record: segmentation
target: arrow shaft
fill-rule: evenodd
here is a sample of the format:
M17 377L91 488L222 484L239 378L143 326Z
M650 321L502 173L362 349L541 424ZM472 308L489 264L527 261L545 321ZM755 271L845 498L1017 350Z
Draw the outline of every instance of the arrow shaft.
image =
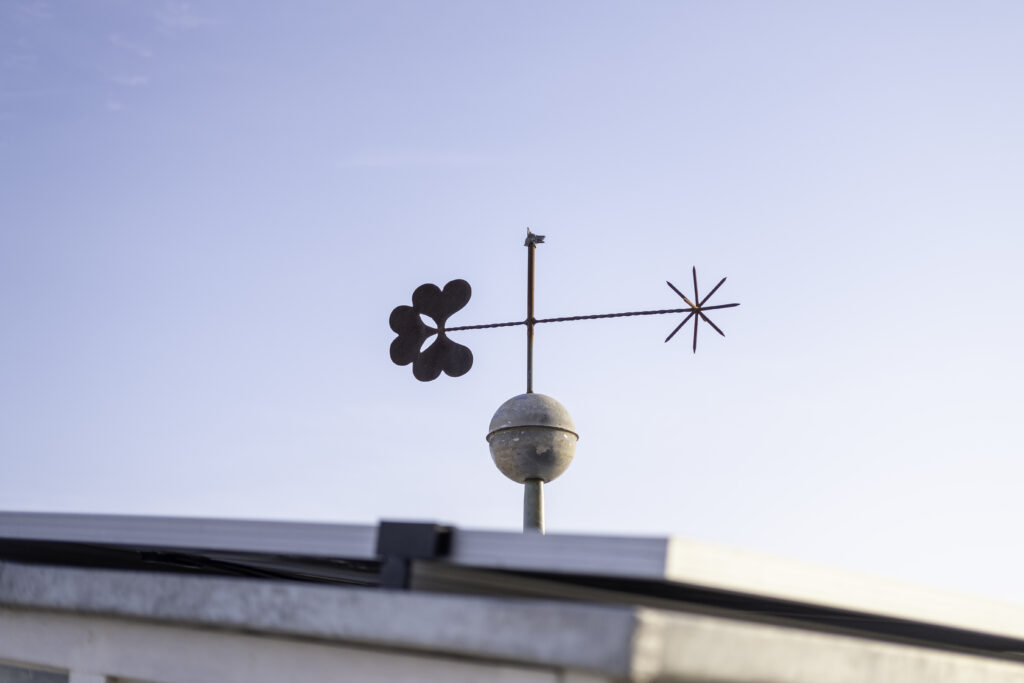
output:
M533 324L565 322L611 318L682 313L692 313L695 309L691 307L685 308L667 309L613 313L561 317L532 320ZM528 320L463 326L446 328L447 332L517 326L530 324ZM704 311L735 307L739 305L738 303L700 307Z

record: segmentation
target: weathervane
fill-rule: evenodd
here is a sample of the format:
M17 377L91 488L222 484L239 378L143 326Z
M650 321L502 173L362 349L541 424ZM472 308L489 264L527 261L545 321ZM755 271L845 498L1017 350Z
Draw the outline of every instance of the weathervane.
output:
M526 392L506 401L492 418L487 438L495 464L506 476L525 485L524 512L524 529L543 532L543 483L551 481L565 471L574 456L578 436L568 411L553 398L533 393L533 354L534 328L538 324L636 316L687 313L664 341L669 342L693 317L693 353L697 349L698 324L701 319L724 337L725 333L706 316L707 311L736 307L738 303L705 305L727 279L723 277L702 299L699 294L696 269L692 269L694 293L692 301L669 281L667 286L687 304L686 308L651 310L539 319L534 316L534 279L536 246L546 238L527 229L525 244L528 250L527 293L527 313L525 320L447 327L447 320L467 304L471 296L471 287L464 279L451 280L442 289L431 283L421 285L412 293L412 306L401 305L393 309L388 323L397 336L390 346L390 357L395 364L402 366L412 364L414 377L423 382L435 380L443 372L452 377L462 376L472 368L473 356L469 348L448 338L451 332L525 325L527 331ZM431 327L424 322L423 316L430 318L437 327ZM424 349L427 340L434 334L437 338Z

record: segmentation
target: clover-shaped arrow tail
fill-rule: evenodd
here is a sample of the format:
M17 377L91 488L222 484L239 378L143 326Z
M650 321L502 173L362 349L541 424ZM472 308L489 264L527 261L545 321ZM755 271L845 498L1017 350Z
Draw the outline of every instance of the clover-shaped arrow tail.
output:
M471 287L465 280L457 279L447 283L443 290L430 283L422 285L415 290L412 296L412 306L400 305L392 311L389 321L391 329L398 334L390 346L391 361L399 365L413 364L413 374L419 381L430 381L436 379L442 371L454 378L465 374L472 368L473 356L469 348L453 341L446 336L445 325L448 318L467 304L471 296ZM423 322L421 315L427 316L434 321L436 328L430 327ZM427 339L436 333L437 337L424 351L423 346Z

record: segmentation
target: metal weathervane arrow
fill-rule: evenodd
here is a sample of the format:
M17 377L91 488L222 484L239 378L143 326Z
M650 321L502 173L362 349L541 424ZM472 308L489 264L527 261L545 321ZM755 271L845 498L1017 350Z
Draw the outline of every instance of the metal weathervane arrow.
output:
M398 335L391 344L390 355L393 362L401 366L412 364L414 377L421 381L433 381L443 372L454 378L465 374L472 368L473 356L469 348L452 340L447 334L453 332L504 327L525 326L527 330L527 393L533 393L533 343L535 326L540 324L636 316L686 313L685 317L666 337L665 342L669 341L693 318L693 351L696 352L699 322L703 321L724 337L725 333L706 315L707 311L736 307L738 303L706 305L710 299L726 281L724 277L704 296L700 298L695 266L692 271L694 292L691 300L670 281L667 286L688 305L684 308L623 312L538 319L534 317L534 279L536 246L544 242L545 237L527 230L525 245L528 249L527 312L525 320L474 325L447 326L448 319L467 304L471 296L471 287L465 280L457 279L448 282L442 289L433 284L420 285L412 294L412 305L399 305L392 311L389 321L391 329ZM429 317L437 327L427 325L421 316ZM434 334L437 338L424 349L424 344Z
M534 316L534 265L537 245L545 243L543 234L534 234L526 227L527 264L526 269L526 318L519 321L450 327L446 321L468 303L473 290L465 280L454 280L442 288L430 284L422 285L413 292L413 306L397 306L391 311L390 326L397 336L391 344L391 358L397 366L413 365L413 376L422 382L435 380L443 373L452 377L462 377L473 367L473 351L449 337L452 332L524 326L526 330L526 393L534 392L534 327L548 323L569 323L577 321L591 321L604 317L626 317L634 315L663 315L669 313L687 313L665 340L670 341L693 317L693 353L697 351L697 331L700 320L706 323L716 332L724 337L725 333L707 315L707 311L736 307L739 303L707 304L725 282L725 277L702 298L697 287L697 269L693 267L693 299L689 298L669 281L668 285L686 304L686 308L674 308L540 318ZM427 326L422 316L429 317L436 327ZM424 349L425 342L435 334L437 338Z

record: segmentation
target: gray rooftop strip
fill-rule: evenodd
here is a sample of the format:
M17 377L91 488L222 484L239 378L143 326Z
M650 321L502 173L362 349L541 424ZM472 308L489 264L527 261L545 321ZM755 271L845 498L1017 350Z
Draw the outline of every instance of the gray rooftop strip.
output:
M454 537L452 552L447 561L455 564L491 569L597 575L641 579L664 580L669 539L653 537L625 537L590 535L552 534L547 535L465 530L459 530Z
M375 559L376 526L299 522L105 515L0 512L0 538L25 540L187 549L211 549L240 552L260 552L285 555L312 555L353 559Z
M102 544L188 550L208 550L369 560L376 559L377 526L323 523L239 520L0 512L0 538L39 541ZM544 535L524 535L520 533L464 530L455 531L451 553L446 562L497 569L570 573L591 573L638 578L662 579L664 575L668 539L558 534Z

